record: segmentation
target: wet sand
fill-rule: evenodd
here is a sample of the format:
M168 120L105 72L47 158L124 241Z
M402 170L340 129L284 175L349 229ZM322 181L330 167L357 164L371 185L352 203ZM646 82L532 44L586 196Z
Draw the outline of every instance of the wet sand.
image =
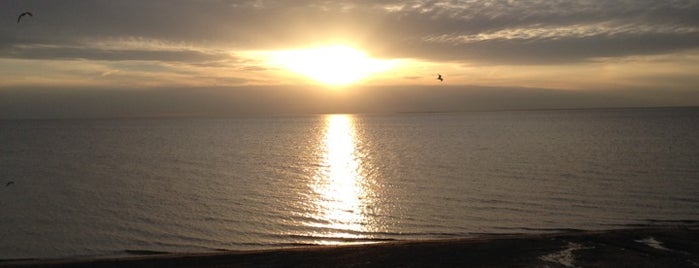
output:
M572 231L563 233L531 235L501 235L470 239L381 243L377 244L345 246L324 246L256 251L232 251L204 254L160 254L144 251L132 251L133 254L148 254L152 255L118 258L0 261L0 267L699 267L699 224L677 226L649 227L602 231Z

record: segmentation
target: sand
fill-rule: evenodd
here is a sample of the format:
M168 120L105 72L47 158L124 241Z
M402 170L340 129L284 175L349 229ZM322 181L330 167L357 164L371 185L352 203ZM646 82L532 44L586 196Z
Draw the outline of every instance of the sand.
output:
M400 242L345 246L323 246L257 251L238 251L203 254L164 254L119 258L0 261L0 267L699 267L699 225L631 228L605 231L572 231L563 233L530 235L501 235L470 239ZM132 252L143 254L150 252Z

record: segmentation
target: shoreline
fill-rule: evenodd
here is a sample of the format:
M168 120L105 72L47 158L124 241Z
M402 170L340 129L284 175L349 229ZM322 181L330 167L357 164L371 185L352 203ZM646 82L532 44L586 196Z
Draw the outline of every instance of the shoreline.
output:
M416 241L397 241L352 245L315 246L243 251L223 251L207 253L163 253L144 250L133 250L137 255L124 257L0 260L0 267L282 267L294 266L313 267L699 267L699 224L658 226L592 231L574 231L540 234L485 235L481 237Z

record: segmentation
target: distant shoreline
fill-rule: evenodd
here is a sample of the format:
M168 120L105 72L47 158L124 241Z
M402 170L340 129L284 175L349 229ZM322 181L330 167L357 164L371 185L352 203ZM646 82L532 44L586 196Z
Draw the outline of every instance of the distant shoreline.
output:
M10 260L0 261L0 267L282 267L435 267L605 267L699 267L699 223L673 225L651 226L601 231L573 231L546 234L490 235L474 238L421 241L401 241L359 245L333 246L319 246L246 251L229 251L195 254L177 254L146 251L132 251L140 256L112 258L75 258L44 260Z
M607 110L611 111L624 110L641 110L648 109L646 110L667 109L699 109L699 106L624 106L618 107L590 107L568 108L563 107L559 108L533 108L511 109L493 109L471 110L448 110L442 111L438 110L430 111L412 111L396 112L392 114L438 114L461 113L478 113L501 112L522 112L567 111L592 111Z

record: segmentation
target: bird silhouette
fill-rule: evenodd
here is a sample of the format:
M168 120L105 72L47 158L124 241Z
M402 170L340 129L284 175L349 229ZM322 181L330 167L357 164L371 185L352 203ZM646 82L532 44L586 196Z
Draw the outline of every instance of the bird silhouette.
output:
M443 82L443 79L441 74L438 74L437 80L440 80L440 82Z
M32 16L34 15L30 12L24 12L22 13L18 16L17 23L18 24L22 18L23 17L27 15L31 17Z
M14 184L14 181L10 181L6 183L5 187L6 187L10 186Z

